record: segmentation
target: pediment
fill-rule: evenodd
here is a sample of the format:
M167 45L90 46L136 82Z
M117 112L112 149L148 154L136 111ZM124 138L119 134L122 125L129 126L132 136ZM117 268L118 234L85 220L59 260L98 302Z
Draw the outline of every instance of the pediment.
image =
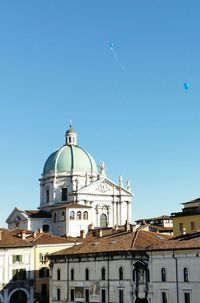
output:
M117 185L108 179L103 178L99 180L98 180L83 188L78 191L78 194L91 194L108 195L119 194L119 190L121 193L121 194L130 195L132 194L123 188L121 188Z
M17 209L19 208L14 208L14 209L9 216L6 221L6 223L8 223L20 221L27 219L27 215L25 215L25 213L21 210Z

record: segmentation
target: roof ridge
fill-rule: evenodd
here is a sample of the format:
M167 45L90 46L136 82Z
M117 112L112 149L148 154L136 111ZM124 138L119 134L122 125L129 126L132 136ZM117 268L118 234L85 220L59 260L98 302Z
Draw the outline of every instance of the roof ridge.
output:
M44 233L42 232L43 233L39 233L39 235L32 239L34 240L31 241L35 242L34 241L39 239Z
M131 246L131 248L134 248L135 244L136 241L140 230L136 230L135 235L133 238Z

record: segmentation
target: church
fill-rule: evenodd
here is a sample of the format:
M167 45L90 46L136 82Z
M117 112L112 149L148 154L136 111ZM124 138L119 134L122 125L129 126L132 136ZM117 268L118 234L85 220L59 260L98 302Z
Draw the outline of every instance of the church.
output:
M104 162L101 162L98 166L92 156L84 149L78 145L78 140L76 131L70 126L65 135L65 144L61 147L50 154L44 165L42 174L40 180L40 206L35 210L23 210L16 207L14 209L6 220L9 229L20 228L34 231L39 229L60 236L69 236L76 237L83 233L87 233L89 228L103 228L107 227L114 228L132 222L132 195L129 180L124 188L123 181L120 175L118 185L108 179L106 175Z

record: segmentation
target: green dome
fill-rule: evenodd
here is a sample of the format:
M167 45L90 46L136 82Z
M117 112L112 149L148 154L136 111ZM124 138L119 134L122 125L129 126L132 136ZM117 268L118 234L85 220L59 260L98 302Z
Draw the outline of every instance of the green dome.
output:
M94 160L89 154L88 152L76 145L65 145L54 152L49 156L45 163L43 171L43 174L46 174L50 172L68 172L75 171L91 173L97 173L97 168L96 164Z

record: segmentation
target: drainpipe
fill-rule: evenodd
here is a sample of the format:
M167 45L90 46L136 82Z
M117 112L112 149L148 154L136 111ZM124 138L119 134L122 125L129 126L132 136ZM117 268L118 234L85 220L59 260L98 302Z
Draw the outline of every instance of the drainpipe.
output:
M173 250L173 255L172 255L175 261L176 267L175 265L176 269L176 287L177 299L177 303L179 303L179 295L178 280L178 261L176 257L175 258L175 254Z
M67 302L69 302L69 256L67 259Z
M107 264L107 270L108 274L107 278L107 282L108 296L107 294L108 299L108 303L110 302L110 293L109 295L110 287L110 279L109 274L110 276L109 269L109 257L108 255Z

